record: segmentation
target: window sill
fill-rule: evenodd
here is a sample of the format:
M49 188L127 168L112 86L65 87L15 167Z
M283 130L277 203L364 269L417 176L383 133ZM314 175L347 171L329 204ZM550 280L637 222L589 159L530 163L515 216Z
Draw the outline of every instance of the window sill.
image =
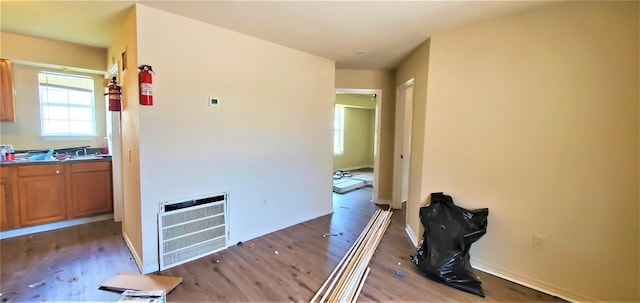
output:
M97 136L93 135L41 135L41 138L46 141L93 141L97 139Z

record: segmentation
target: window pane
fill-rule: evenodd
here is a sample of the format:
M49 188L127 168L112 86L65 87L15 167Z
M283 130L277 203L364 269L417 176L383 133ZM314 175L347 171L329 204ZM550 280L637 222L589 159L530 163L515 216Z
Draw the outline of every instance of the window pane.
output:
M69 103L71 104L86 105L91 105L92 99L92 95L90 92L82 91L76 91L70 90L69 93Z
M75 75L39 72L40 89L41 121L43 135L95 135L95 118L94 91L93 93L94 81L90 77Z
M79 134L92 134L93 132L92 122L88 121L71 121L70 124L70 133Z
M69 129L69 126L67 121L54 120L48 120L46 124L44 125L48 126L45 128L47 133L56 134L61 134L68 133Z
M44 105L43 110L44 119L66 120L70 119L69 118L68 109L67 107L59 106L45 106Z
M44 104L48 103L48 94L46 93L46 89L42 86L40 86L40 102Z
M343 143L344 145L344 107L339 106L335 106L334 111L334 154L342 154L344 150Z
M78 120L91 121L92 115L92 111L90 108L76 107L70 107L69 110L70 115L69 118L71 120Z
M66 104L68 103L68 96L67 91L62 89L49 87L44 89L44 93L47 95L49 103Z

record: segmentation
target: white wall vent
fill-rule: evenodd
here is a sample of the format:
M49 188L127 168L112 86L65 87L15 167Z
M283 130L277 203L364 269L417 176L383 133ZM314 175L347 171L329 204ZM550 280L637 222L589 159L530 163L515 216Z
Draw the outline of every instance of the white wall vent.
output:
M162 270L188 262L227 248L227 222L228 218L227 209L228 193L195 199L160 203L160 211L158 215L159 241L159 250L160 270Z

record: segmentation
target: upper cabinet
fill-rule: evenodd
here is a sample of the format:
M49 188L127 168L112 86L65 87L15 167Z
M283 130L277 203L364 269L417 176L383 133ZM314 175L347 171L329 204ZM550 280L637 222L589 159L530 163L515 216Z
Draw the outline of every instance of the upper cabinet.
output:
M0 59L0 121L5 122L16 122L14 94L14 87L13 70L12 61L4 59Z

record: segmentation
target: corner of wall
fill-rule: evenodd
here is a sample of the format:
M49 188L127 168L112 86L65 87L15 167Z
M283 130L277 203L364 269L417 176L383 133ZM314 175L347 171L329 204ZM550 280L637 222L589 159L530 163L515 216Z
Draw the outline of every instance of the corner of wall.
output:
M406 224L405 229L406 232L414 246L417 247L419 246L418 236L412 229L410 225Z
M126 232L127 231L122 231L123 238L135 262L137 267L140 272L143 272L143 264L140 256L137 252L134 245L133 245Z

